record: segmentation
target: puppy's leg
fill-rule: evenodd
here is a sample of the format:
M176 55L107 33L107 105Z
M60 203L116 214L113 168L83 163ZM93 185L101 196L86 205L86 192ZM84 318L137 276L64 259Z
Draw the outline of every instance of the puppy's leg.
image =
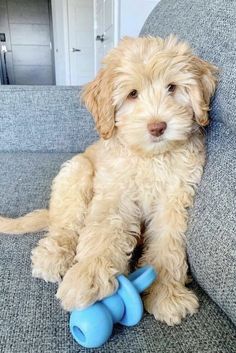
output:
M32 252L32 269L33 276L41 278L47 281L58 282L73 263L76 252L76 248L80 231L84 225L84 220L88 205L92 197L93 189L93 176L94 170L92 164L84 155L78 155L65 163L53 182L49 211L49 232L47 236L39 241L38 245Z
M182 318L189 314L194 314L198 308L198 300L194 293L185 287L187 280L187 268L185 240L185 235L187 220L187 212L185 207L188 203L188 196L183 198L184 193L179 197L169 198L169 200L165 198L161 200L149 225L145 235L147 238L147 247L140 264L151 264L157 269L158 275L158 279L147 292L144 298L146 310L154 315L156 319L166 322L169 325L179 324Z
M113 196L111 191L106 199L101 195L96 195L92 200L88 215L86 219L86 224L81 233L78 245L76 259L79 262L69 269L58 289L57 296L61 301L64 309L69 310L76 308L82 308L113 293L117 287L116 275L120 273L127 273L129 261L133 250L137 242L136 237L140 232L140 217L139 210L135 204L127 199L122 201L119 194Z

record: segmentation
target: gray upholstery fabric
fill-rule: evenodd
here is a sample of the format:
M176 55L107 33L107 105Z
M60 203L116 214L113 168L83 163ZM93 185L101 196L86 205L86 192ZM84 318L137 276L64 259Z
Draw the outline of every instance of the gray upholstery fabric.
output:
M188 235L188 254L192 272L200 284L208 293L221 307L236 324L236 172L236 138L235 133L231 132L223 123L218 122L213 124L207 135L208 149L208 160L200 187L199 187L194 208L191 213Z
M201 57L214 63L220 68L220 79L218 89L212 104L211 116L213 124L207 129L208 155L208 161L200 188L199 188L195 206L191 214L188 236L188 250L191 267L194 276L201 285L232 319L236 324L236 206L235 202L236 198L236 90L236 1L224 0L207 1L203 0L190 1L186 0L166 0L158 4L147 20L140 35L158 35L164 37L171 33L177 34L179 38L187 40Z
M17 153L7 152L0 152L0 186L0 214L3 215L14 217L30 212L35 209L47 207L50 193L51 182L58 172L62 163L71 158L75 154L69 153L39 153L21 152Z
M0 113L0 151L10 151L69 152L74 152L83 151L85 147L97 138L97 134L95 130L93 121L89 113L80 102L80 88L76 87L30 86L0 86L0 102L1 106Z

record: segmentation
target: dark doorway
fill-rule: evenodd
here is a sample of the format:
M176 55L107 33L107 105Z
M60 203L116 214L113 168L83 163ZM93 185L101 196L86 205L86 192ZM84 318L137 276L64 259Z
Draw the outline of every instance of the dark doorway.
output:
M5 38L6 42L0 41L1 60L2 84L31 85L51 85L55 83L53 51L52 44L53 42L52 37L51 14L50 0L0 0L0 34L5 34Z

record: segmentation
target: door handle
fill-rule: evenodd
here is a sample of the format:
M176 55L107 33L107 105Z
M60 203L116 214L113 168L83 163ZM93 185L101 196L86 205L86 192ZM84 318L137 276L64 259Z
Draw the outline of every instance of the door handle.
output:
M96 41L100 41L103 42L105 40L104 35L104 34L100 35L97 35L96 37Z
M77 48L72 48L72 52L80 52L81 50Z
M0 44L0 51L3 53L7 53L8 52L5 42L4 44Z

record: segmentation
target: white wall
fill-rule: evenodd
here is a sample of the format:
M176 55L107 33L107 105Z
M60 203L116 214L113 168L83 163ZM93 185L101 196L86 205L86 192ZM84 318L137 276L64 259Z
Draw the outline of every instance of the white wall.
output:
M119 0L120 13L119 34L120 39L125 36L134 36L134 37L138 36L140 32L145 21L152 10L160 0Z

